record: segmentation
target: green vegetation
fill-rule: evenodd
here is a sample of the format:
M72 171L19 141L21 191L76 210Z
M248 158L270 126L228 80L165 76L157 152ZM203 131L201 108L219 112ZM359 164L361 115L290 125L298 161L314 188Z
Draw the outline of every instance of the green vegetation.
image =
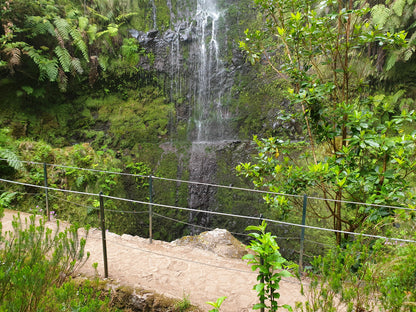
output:
M2 233L0 230L0 241L2 245L0 252L1 263L0 268L0 311L49 311L53 310L70 311L74 308L81 309L78 311L88 311L92 308L100 309L108 305L109 299L102 301L98 299L98 294L92 293L88 287L76 290L74 285L70 280L70 276L80 268L89 257L84 250L87 238L80 237L79 228L75 225L63 230L59 229L59 221L57 224L58 228L54 231L46 227L45 220L31 216L29 220L21 220L19 216L13 220L13 231ZM0 217L3 217L3 208L0 208ZM77 297L77 292L82 295ZM84 234L88 236L88 230Z
M413 150L415 143L413 86L400 84L410 75L405 71L398 73L397 69L412 65L414 46L414 24L410 25L402 9L407 5L406 1L378 4L374 7L364 2L279 0L275 2L255 0L266 26L253 31L246 30L247 39L239 44L247 53L248 60L254 63L265 61L275 73L275 80L283 80L287 87L286 97L291 104L283 119L303 121L304 141L289 141L284 137L254 138L258 151L253 161L237 165L237 172L252 180L256 187L279 193L300 195L305 194L324 199L308 203L308 214L315 216L313 226L326 222L336 230L334 239L337 245L312 261L308 274L312 281L306 304L296 306L299 311L337 311L342 308L348 311L371 311L378 308L384 311L414 311L414 272L413 243L395 242L364 238L339 231L358 232L414 239L414 211L393 210L382 205L414 208L414 183L415 161ZM270 216L296 220L301 204L297 198L267 195L265 199L270 207L265 213ZM397 278L403 274L409 274L410 280ZM377 204L381 206L366 206L357 203ZM399 78L392 83L392 76Z
M270 311L276 311L280 308L284 308L292 312L292 307L288 305L279 306L277 301L280 297L280 293L278 291L280 287L279 284L283 277L290 277L293 275L285 269L289 267L285 258L282 257L279 251L279 247L275 241L276 237L269 232L266 232L267 223L264 220L260 226L250 226L245 230L253 230L261 233L253 232L249 234L256 240L252 240L249 246L246 246L254 253L249 253L242 258L248 260L248 264L250 264L253 271L258 271L258 275L257 279L259 283L255 285L253 289L257 292L260 303L254 305L253 309L267 309Z
M236 70L236 80L226 105L234 116L233 123L241 141L255 136L257 152L253 160L248 160L249 143L243 142L215 152L219 158L216 175L221 183L243 187L248 180L260 189L282 193L322 197L328 201L308 200L308 223L340 230L414 239L414 213L389 208L360 205L356 202L414 208L415 173L416 163L414 152L415 45L414 0L401 0L380 2L268 0L217 0L223 12L218 24L229 24L229 31L218 34L219 44L229 48L221 57L230 70ZM178 16L196 3L189 1L59 0L5 1L0 10L0 157L0 174L2 178L40 185L44 184L43 162L67 166L47 166L48 184L52 187L146 201L150 198L148 175L187 180L189 157L188 130L192 128L190 98L183 94L184 78L171 82L168 73L140 67L143 62L152 67L157 59L128 34L130 29L141 31L158 30L160 35L171 27L171 16ZM296 307L308 311L332 311L343 305L347 311L365 311L378 307L385 311L414 311L415 293L415 246L410 243L391 243L337 232L333 236L313 233L314 240L338 247L308 250L310 254L319 256L308 263L312 286L307 305ZM66 280L48 284L62 264L45 257L35 265L31 257L39 252L32 248L13 274L17 277L27 276L23 290L11 290L4 285L5 308L11 310L25 303L22 298L35 288L33 276L24 270L46 276L36 288L31 306L46 310L110 310L108 298L101 293ZM263 213L269 217L300 223L300 199L266 195L267 205L254 195L223 189L217 190L214 208L222 212L257 215ZM248 256L265 280L254 287L271 310L277 310L279 274L271 269L286 265L272 234L265 233L265 225L248 229L261 231L251 245L255 255ZM98 197L49 191L49 208L54 217L85 225L98 226ZM147 206L105 199L107 226L113 232L148 236ZM41 214L45 209L45 195L37 189L21 185L7 185L0 195L0 206ZM154 206L153 239L172 240L189 233L188 213ZM188 207L188 184L153 179L151 194L154 201L163 204ZM223 227L240 232L249 224L212 216L209 226ZM28 234L18 227L13 237L22 237L22 248L29 248L29 237L40 238L38 227L29 224ZM191 69L192 56L185 43L180 47L186 71ZM250 64L242 66L237 45L239 41ZM61 246L59 239L47 234L46 246ZM293 240L281 249L297 250L298 242ZM70 167L101 169L110 173L77 170ZM223 297L210 304L219 312ZM241 177L230 177L230 169L235 166ZM185 299L176 308L185 309L189 302ZM146 177L121 176L116 173L138 174ZM235 163L241 154L246 159L242 165ZM46 294L56 300L34 299ZM299 237L296 229L285 235ZM81 294L77 300L72 297L75 292ZM169 91L171 84L180 87Z
M396 33L384 32L368 20L369 6L356 6L352 2L332 1L317 2L277 1L272 5L265 1L256 1L267 23L266 31L246 31L247 39L241 42L241 47L247 51L249 60L253 62L260 60L262 54L266 54L277 78L283 78L288 82L287 96L292 106L303 119L304 131L307 141L294 143L274 137L267 139L255 139L259 151L254 163L241 164L236 169L242 174L251 178L256 186L280 193L293 194L317 194L328 201L318 207L308 206L320 219L332 219L333 228L338 231L345 230L349 232L366 229L375 233L383 230L380 222L390 223L397 215L386 208L373 208L356 204L345 204L341 201L349 201L383 205L413 205L411 178L416 167L413 152L415 133L411 127L415 117L412 110L413 100L405 98L405 90L396 90L390 93L377 88L370 82L380 76L374 65L380 54L365 55L366 49L375 44L383 45L385 52L408 49L405 31ZM283 216L294 210L292 201L283 196L265 196L266 201ZM349 239L348 234L343 237L340 232L335 232L337 245ZM283 56L277 56L279 51L283 52Z
M212 309L208 312L220 312L220 309L222 304L225 300L227 297L225 296L223 296L219 298L214 302L206 302L210 305L214 307L214 309Z

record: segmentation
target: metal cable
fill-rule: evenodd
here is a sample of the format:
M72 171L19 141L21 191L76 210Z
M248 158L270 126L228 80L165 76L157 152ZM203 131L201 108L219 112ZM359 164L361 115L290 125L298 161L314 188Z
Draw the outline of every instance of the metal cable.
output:
M66 202L80 207L97 210L100 210L100 208L92 206L88 206L64 199L57 196L52 195L48 195L55 198L58 200ZM110 209L106 209L105 207L104 211L111 212L126 213L135 214L148 213L148 211L129 211Z
M190 223L178 220L173 218L167 217L157 213L153 212L153 215L155 215L162 218L179 223L195 227L200 228L206 229L209 230L214 230L214 228L207 227ZM250 235L242 233L234 232L229 232L234 235L244 236L248 236Z
M281 196L303 198L304 195L289 194L274 192L250 189L231 186L220 185L216 184L200 182L196 181L189 181L177 179L166 178L149 175L141 175L110 171L95 169L84 168L68 166L56 164L50 164L46 163L47 166L57 167L64 168L80 170L85 171L97 172L110 174L130 176L136 177L157 179L161 180L191 184L201 185L206 186L236 190L245 191L255 193L267 194ZM416 209L397 206L375 204L341 200L324 198L316 197L313 196L309 197L308 195L308 199L313 199L317 200L333 202L337 202L349 204L361 205L379 208L388 208L402 210L412 211L416 211ZM24 161L18 160L23 163L43 165L44 163L29 161ZM5 159L0 157L0 160L7 160Z
M105 198L117 200L134 203L151 205L151 206L167 208L179 210L190 211L230 217L240 218L254 220L263 220L272 223L298 227L308 229L320 230L329 232L349 234L355 236L361 236L380 239L384 239L392 241L405 242L416 243L416 240L405 239L395 238L390 238L382 236L363 233L358 233L339 230L330 229L298 224L287 222L275 220L256 217L224 213L220 212L210 211L202 211L197 209L189 208L179 207L168 205L146 202L128 199L105 195L100 195ZM40 188L78 194L94 196L100 196L99 194L87 193L75 191L65 190L41 186L33 185L26 183L18 182L2 179L0 181L5 182L23 185Z

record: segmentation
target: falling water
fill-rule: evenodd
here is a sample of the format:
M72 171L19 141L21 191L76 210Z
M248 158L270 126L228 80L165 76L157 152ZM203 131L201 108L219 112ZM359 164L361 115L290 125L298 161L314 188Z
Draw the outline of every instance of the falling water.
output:
M215 0L198 0L196 16L197 30L200 55L199 67L197 71L196 102L194 115L196 126L196 142L209 142L227 139L225 138L225 115L223 111L221 96L224 87L225 71L224 65L220 58L220 47L217 39L218 35L218 23L221 14L217 8Z
M189 162L189 179L195 181L206 183L215 183L217 168L216 152L225 146L234 136L230 126L231 119L226 107L227 99L225 95L229 95L233 81L233 74L226 70L226 64L223 59L227 55L225 37L223 12L218 8L217 0L167 0L166 4L169 10L171 28L165 32L156 40L152 31L150 38L143 33L135 33L139 41L148 45L160 53L155 53L156 57L154 68L158 71L169 73L170 99L178 104L177 119L182 124L188 121L188 137L192 144ZM189 186L189 207L202 210L215 210L216 190L206 185L199 184ZM202 225L209 225L208 215L202 213L191 213L189 217L190 222ZM153 6L156 0L152 0Z
M155 0L151 0L152 8L153 25L153 29L156 30L157 28L157 16L156 5Z
M198 0L195 18L197 39L196 43L199 54L196 62L194 95L195 101L193 115L195 126L195 133L193 137L190 158L190 180L208 183L215 182L217 166L216 153L217 149L224 145L224 141L231 138L227 130L228 116L222 104L222 98L227 85L226 81L227 77L224 63L220 58L221 52L218 38L221 13L218 9L216 0ZM215 189L207 185L191 185L189 189L189 207L203 210L215 210ZM197 223L204 226L208 226L210 221L210 215L202 213L190 213L189 218L190 223ZM199 231L195 228L191 228L192 234Z

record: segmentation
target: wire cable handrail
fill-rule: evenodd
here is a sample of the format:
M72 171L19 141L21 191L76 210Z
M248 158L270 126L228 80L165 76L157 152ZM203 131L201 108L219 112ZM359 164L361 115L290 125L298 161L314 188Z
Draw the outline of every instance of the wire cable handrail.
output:
M253 220L263 220L272 223L297 227L309 229L319 230L329 232L346 234L356 236L360 236L379 239L384 239L390 241L405 242L412 243L416 243L416 240L409 239L393 238L377 235L362 233L351 232L347 231L324 228L314 226L304 225L282 221L258 217L233 214L224 213L222 212L201 210L192 208L180 207L170 205L160 204L117 197L113 196L82 192L78 191L66 190L35 185L3 179L0 179L0 182L4 182L9 183L22 185L39 188L65 192L93 196L101 196L105 198L111 199L140 204L144 204L152 206L172 209L202 213L238 218Z
M44 165L48 166L86 171L96 172L119 175L145 178L149 178L174 182L185 183L190 184L201 185L211 187L221 188L233 190L245 191L255 193L289 197L303 198L304 195L290 194L275 192L260 190L239 187L216 184L204 182L192 181L177 179L167 178L150 175L143 175L126 173L115 171L110 171L98 169L76 167L57 164L53 164L30 161L26 161L18 160L20 162L29 164ZM360 205L378 208L386 208L411 211L416 211L416 209L406 207L389 205L385 205L370 203L365 203L361 202L344 200L325 198L318 197L312 196L308 196L308 199L320 200L330 202L337 202L347 204ZM0 160L5 160L7 159L1 158Z

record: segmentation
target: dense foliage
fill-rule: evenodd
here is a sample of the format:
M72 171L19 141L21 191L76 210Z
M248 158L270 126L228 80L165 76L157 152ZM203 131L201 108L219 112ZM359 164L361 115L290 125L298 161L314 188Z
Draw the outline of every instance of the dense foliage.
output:
M90 254L85 254L86 239L79 236L78 227L74 226L64 230L58 228L54 231L47 227L44 220L31 215L30 220L22 220L18 217L13 220L13 231L0 233L0 242L2 246L0 253L1 262L0 269L0 311L49 311L53 310L70 311L77 309L84 311L91 309L105 309L109 302L109 298L103 301L98 298L99 294L88 288L76 287L69 279L88 258ZM3 208L0 207L0 218L3 218ZM80 296L76 297L77 292Z
M396 90L392 93L386 92L373 83L381 74L380 58L391 53L397 61L398 50L404 55L412 52L404 31L390 32L383 30L371 18L371 8L369 4L338 1L274 1L272 5L267 1L255 1L262 13L266 24L266 30L247 31L247 40L240 43L251 61L265 60L275 71L277 79L285 79L290 85L287 91L287 97L304 121L305 142L284 141L278 138L255 139L259 152L254 163L246 163L237 167L239 172L253 179L256 186L280 193L297 194L317 194L328 201L318 207L309 206L320 219L332 219L333 229L353 232L366 226L373 231L379 231L372 225L397 215L389 209L342 202L343 201L384 205L413 205L412 179L416 166L413 151L416 135L411 125L414 121L413 100L405 98L405 90ZM288 199L282 196L269 196L265 199L284 215L291 212L292 206ZM338 245L342 240L341 233L335 232ZM371 51L374 45L382 46L383 50Z

